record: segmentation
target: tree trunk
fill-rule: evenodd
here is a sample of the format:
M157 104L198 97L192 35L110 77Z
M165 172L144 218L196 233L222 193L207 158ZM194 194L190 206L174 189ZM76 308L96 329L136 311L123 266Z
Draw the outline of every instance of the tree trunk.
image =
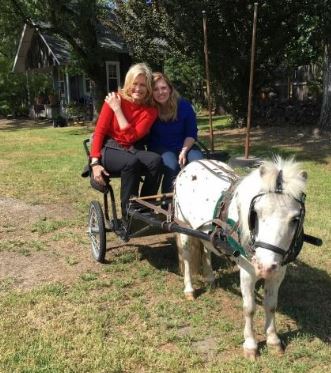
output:
M323 84L323 98L320 117L319 126L321 130L331 130L331 39L326 44L325 48L324 61Z
M85 69L85 73L89 76L92 81L92 91L93 113L93 121L96 121L99 113L104 102L107 92L106 85L104 77L104 73L105 69L103 65L99 66L94 64L95 65L90 65Z

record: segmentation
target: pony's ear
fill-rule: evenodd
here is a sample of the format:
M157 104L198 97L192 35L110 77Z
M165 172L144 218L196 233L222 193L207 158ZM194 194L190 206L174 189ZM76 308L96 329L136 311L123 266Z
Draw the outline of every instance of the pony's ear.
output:
M273 173L277 171L273 166L269 166L271 165L267 163L263 163L265 164L262 164L259 168L260 177L262 178L268 173Z
M308 175L306 171L301 171L300 174L301 177L306 181L308 177Z
M265 174L267 172L267 168L266 166L262 164L259 168L260 175L261 179Z

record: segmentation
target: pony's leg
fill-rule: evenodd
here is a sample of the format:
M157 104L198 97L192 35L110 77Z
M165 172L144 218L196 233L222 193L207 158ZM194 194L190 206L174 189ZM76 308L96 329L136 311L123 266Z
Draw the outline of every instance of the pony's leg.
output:
M257 342L255 336L253 321L254 316L256 309L256 305L255 301L254 292L256 281L256 277L248 273L244 269L240 268L240 284L243 300L243 310L245 322L244 331L244 342L243 346L244 350L244 355L251 360L255 360L257 355Z
M284 278L286 270L283 266L280 270L279 274L271 279L266 279L264 289L264 306L266 319L265 324L265 330L267 338L267 346L274 348L276 352L283 353L283 348L281 342L277 334L275 322L275 313L277 305L278 299L278 293L280 285Z
M206 280L211 286L214 284L215 280L215 276L213 270L212 271L211 252L205 247L207 246L203 246L202 261L202 263L203 275Z
M192 284L192 279L190 267L191 258L190 251L190 241L188 236L183 234L176 234L176 240L178 251L180 265L183 264L184 286L184 291L185 297L189 300L194 300L194 290Z

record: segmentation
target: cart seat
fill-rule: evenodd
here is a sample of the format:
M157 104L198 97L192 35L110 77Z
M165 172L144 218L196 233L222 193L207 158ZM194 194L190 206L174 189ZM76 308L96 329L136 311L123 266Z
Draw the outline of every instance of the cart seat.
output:
M104 177L106 184L107 185L101 185L98 183L93 179L90 164L90 149L91 139L86 139L83 141L83 145L87 156L87 164L85 165L81 174L81 176L85 178L88 177L90 178L90 184L92 188L103 193L108 193L109 189L109 184L112 178L120 178L122 173L118 172L111 172L110 177ZM144 174L143 172L141 176L141 181L143 181L142 176L143 178Z
M85 165L81 174L81 176L85 178L89 177L90 179L90 184L92 188L103 193L108 193L110 180L114 178L118 178L121 176L119 172L117 173L113 172L110 177L105 177L105 179L106 185L101 185L98 183L93 179L90 164L90 149L91 139L86 139L83 141L83 145L87 156L87 164Z

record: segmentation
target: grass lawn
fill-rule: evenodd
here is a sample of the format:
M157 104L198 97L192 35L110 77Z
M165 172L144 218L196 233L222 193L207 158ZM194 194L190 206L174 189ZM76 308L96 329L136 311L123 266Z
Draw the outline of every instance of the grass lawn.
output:
M231 125L231 116L227 115L220 115L218 116L213 116L212 119L212 126L214 131L223 130L221 129L229 128ZM209 127L210 129L209 122L209 116L203 115L197 117L199 130L201 132L209 132Z
M91 130L85 127L52 128L48 123L0 121L0 372L48 373L176 372L327 372L331 364L330 344L331 340L331 256L330 221L331 199L331 152L330 137L314 137L309 127L252 129L251 153L258 156L268 157L277 152L285 156L295 155L303 164L308 173L305 232L322 238L324 242L322 249L305 244L297 262L290 265L281 289L276 319L280 336L286 347L285 355L279 358L266 349L263 329L264 315L261 305L261 288L257 289L258 305L256 317L256 326L261 355L256 362L249 362L242 357L243 328L242 307L237 269L222 257L217 273L218 285L215 290L206 289L202 283L197 283L201 288L201 294L193 303L184 300L182 279L178 272L173 235L152 236L123 243L110 234L108 240L107 264L100 265L91 258L89 241L86 233L88 206L91 199L101 200L102 195L92 190L87 180L79 176L86 161L81 141L90 135ZM226 119L220 117L215 136L215 146L234 155L242 154L245 132L228 128ZM208 117L199 120L202 140L208 145ZM118 193L118 180L113 181ZM243 174L248 170L237 170Z

